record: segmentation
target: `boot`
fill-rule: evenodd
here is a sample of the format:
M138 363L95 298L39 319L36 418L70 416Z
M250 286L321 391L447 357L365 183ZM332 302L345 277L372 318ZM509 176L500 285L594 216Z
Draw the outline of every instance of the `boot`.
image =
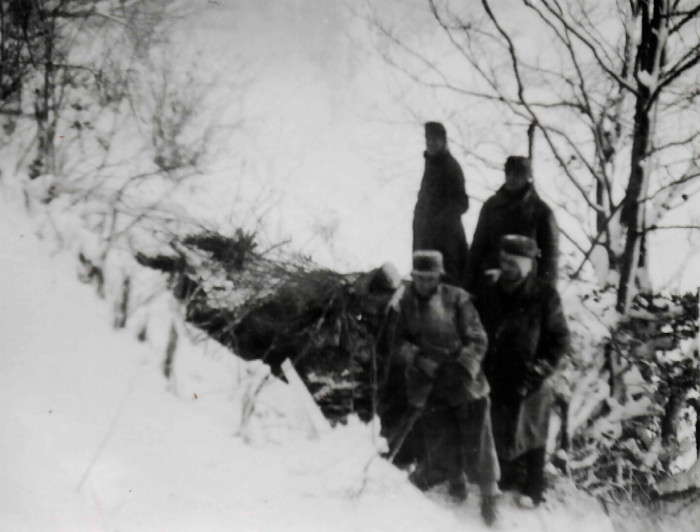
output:
M448 492L450 496L455 502L462 503L466 501L468 496L465 480L463 475L458 476L450 478L448 484Z
M524 487L522 493L531 499L534 506L539 506L544 500L544 494L546 486L544 474L544 468L546 461L546 450L543 448L529 451L525 454L526 470L526 475Z
M525 460L522 456L517 459L508 461L501 459L499 460L500 464L501 476L498 484L500 489L503 491L520 491L523 487L525 483L526 469Z
M415 471L409 475L408 480L415 486L422 491L426 491L439 484L445 481L445 472L432 466L426 462L423 462L418 465Z
M498 496L494 495L482 495L481 502L481 515L483 519L487 526L491 526L498 518Z

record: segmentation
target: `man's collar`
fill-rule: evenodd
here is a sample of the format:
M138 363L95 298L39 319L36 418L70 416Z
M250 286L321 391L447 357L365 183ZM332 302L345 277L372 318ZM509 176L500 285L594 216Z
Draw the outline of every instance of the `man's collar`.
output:
M529 297L533 292L536 282L536 275L533 269L523 280L518 283L504 283L501 277L498 282L499 288L502 292L510 296L516 294L526 297Z
M413 282L411 282L411 290L415 297L419 300L423 301L427 301L436 295L442 286L442 282L438 284L435 288L430 294L426 295L421 294L417 291Z
M533 183L529 183L521 189L516 191L510 191L503 184L494 195L499 203L509 203L517 201L522 201L530 198L536 195L535 189Z
M442 151L435 154L430 154L426 151L424 151L424 158L427 160L434 161L438 161L445 158L449 155L449 151L447 148Z

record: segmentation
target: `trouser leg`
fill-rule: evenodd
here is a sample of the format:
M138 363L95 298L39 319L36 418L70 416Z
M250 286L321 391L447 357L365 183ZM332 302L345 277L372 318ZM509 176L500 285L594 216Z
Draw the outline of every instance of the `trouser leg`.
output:
M412 476L411 481L421 489L427 489L446 480L448 484L448 492L455 500L462 501L467 497L466 483L464 477L464 451L460 436L460 421L455 408L444 402L436 402L425 414L423 427L427 451L425 460Z
M499 488L505 491L519 490L523 483L520 473L519 462L518 460L511 460L511 461L500 458L499 462L501 471L501 475L499 483Z
M525 484L523 491L525 495L529 496L536 504L542 503L545 486L544 469L546 461L546 449L543 447L526 452L523 457L526 469Z
M425 450L425 455L410 478L413 483L421 489L426 490L446 480L455 461L454 446L450 445L451 433L455 424L448 409L432 406L425 411L419 423Z
M497 483L500 477L500 469L492 432L489 397L469 402L458 407L458 415L461 441L466 469L470 478L477 481L481 489L482 495L492 495L497 492Z

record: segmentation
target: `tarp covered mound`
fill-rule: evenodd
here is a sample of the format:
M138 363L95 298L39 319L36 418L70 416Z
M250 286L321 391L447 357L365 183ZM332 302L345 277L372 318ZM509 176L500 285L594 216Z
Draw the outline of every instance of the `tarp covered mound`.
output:
M385 328L384 310L399 282L395 273L385 267L362 273L342 274L315 266L310 261L297 258L288 260L270 259L259 253L251 236L239 231L231 238L206 232L171 241L172 254L154 256L136 255L141 264L168 273L173 293L185 305L186 320L246 360L264 360L277 375L281 364L287 357L292 361L327 417L332 420L343 420L350 412L357 412L361 418L369 419L375 410L376 384L382 377L387 351L382 339Z

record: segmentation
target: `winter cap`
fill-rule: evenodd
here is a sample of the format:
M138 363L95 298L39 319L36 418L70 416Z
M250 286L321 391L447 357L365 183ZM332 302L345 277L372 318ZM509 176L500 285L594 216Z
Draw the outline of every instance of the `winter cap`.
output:
M536 259L540 255L540 251L535 240L526 236L513 234L509 234L507 235L503 235L500 240L500 250L507 254L512 255Z
M441 275L445 273L443 263L443 257L441 252L433 250L418 250L413 253L413 266L412 275Z
M425 131L426 135L432 136L439 137L446 140L446 132L445 128L442 123L436 122L426 122L425 125Z
M528 181L533 180L531 161L528 157L520 156L510 156L506 159L505 168L505 173L508 174L527 177Z
M374 272L369 286L370 292L383 291L396 291L401 285L401 278L399 273L395 266L391 263L387 262Z

